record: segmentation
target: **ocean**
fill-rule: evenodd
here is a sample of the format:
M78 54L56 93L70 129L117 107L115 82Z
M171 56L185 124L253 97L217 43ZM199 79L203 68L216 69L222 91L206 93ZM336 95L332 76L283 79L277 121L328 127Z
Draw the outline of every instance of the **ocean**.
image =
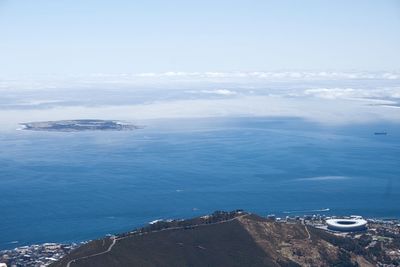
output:
M39 132L23 131L5 132L0 135L0 250L25 245L48 242L77 242L101 237L106 234L128 231L156 219L185 218L207 214L217 210L242 209L264 215L273 213L279 216L302 214L349 215L354 214L366 217L389 218L400 218L400 124L378 123L331 126L290 117L242 118L151 120L142 122L145 128L133 131L113 132ZM384 130L388 135L374 135Z

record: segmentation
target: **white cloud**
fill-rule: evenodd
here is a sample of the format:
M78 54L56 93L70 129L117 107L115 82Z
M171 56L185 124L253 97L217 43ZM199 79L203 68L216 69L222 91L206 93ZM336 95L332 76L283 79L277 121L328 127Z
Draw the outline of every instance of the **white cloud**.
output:
M189 83L207 82L226 83L240 83L245 84L249 83L266 84L277 81L294 82L306 82L329 81L339 82L344 81L363 81L378 80L390 82L395 82L400 80L400 72L351 72L319 71L277 71L263 72L259 71L249 72L193 72L170 71L166 72L124 73L117 74L99 73L95 73L87 75L76 75L62 76L48 75L36 76L0 77L0 91L11 89L17 90L30 89L32 90L65 88L66 86L78 88L79 87L95 87L105 84L116 86L132 86L151 85Z
M383 99L388 98L400 98L400 87L393 87L395 88L377 89L365 89L343 88L321 88L307 89L303 91L303 94L307 96L312 96L321 98L332 99L336 99L340 98L344 99L359 98L379 98Z
M173 72L155 73L151 73L150 77L161 77L202 78L218 78L227 79L231 78L252 79L275 80L334 80L371 79L379 79L396 80L400 79L400 73L384 72L338 72L330 71L332 72L322 71L317 72L307 71L286 71L284 72ZM149 76L148 73L139 73L132 76L145 77Z
M225 96L229 96L236 95L237 93L237 92L225 89L219 89L215 90L204 90L200 91L203 93L210 94L222 95Z
M155 73L141 73L136 75L139 77L155 77L158 75Z
M334 88L330 89L324 88L320 88L318 89L308 89L304 91L305 96L306 95L310 95L322 98L332 99L339 98L346 98L353 97L355 96L355 90L350 88L343 88L345 89L339 88ZM359 98L361 94L356 94Z
M382 77L383 79L396 80L400 79L400 74L398 73L386 73L382 74Z

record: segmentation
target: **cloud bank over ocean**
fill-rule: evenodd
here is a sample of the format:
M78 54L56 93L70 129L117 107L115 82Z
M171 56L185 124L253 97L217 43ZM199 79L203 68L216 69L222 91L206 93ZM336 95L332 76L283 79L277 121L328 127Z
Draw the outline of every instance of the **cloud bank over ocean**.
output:
M50 75L2 79L0 83L0 123L6 126L28 121L88 118L138 120L173 118L235 117L242 116L268 116L297 117L326 124L364 123L382 121L400 123L400 88L398 84L400 73L390 72L237 72L230 73L215 72L167 72L163 73L119 74L100 74L60 77Z
M139 85L146 84L158 85L161 83L172 84L175 82L189 82L194 83L198 82L249 83L259 83L278 82L301 81L305 82L310 81L367 81L378 80L382 82L387 81L400 81L400 71L384 72L375 72L355 71L351 72L329 71L276 71L262 72L258 71L248 72L182 72L170 71L169 72L129 73L97 73L77 75L61 75L63 76L49 74L45 75L3 76L0 75L0 90L9 89L29 89L62 88L69 85L78 85L88 87L93 84Z
M347 72L325 71L283 71L281 72L175 72L153 73L143 73L135 74L132 76L143 77L180 77L203 78L250 78L271 80L278 79L298 79L302 80L325 79L379 79L400 80L400 73L396 72ZM102 73L97 75L102 76Z

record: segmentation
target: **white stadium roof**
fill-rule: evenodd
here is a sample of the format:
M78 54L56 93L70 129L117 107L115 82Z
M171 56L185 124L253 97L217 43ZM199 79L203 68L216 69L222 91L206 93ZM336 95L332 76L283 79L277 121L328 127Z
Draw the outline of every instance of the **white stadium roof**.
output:
M326 220L327 226L328 224L328 229L338 231L356 231L363 230L365 229L367 225L367 221L361 218L352 218L350 219L332 219Z

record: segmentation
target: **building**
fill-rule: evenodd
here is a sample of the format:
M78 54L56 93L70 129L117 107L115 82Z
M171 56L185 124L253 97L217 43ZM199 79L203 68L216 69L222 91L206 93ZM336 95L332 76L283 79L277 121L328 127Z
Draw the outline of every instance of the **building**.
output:
M342 219L330 219L326 220L326 224L327 224L329 230L345 232L349 232L360 231L366 230L367 226L367 221L361 218L362 217L358 217L356 218L352 218L346 219L348 218Z

